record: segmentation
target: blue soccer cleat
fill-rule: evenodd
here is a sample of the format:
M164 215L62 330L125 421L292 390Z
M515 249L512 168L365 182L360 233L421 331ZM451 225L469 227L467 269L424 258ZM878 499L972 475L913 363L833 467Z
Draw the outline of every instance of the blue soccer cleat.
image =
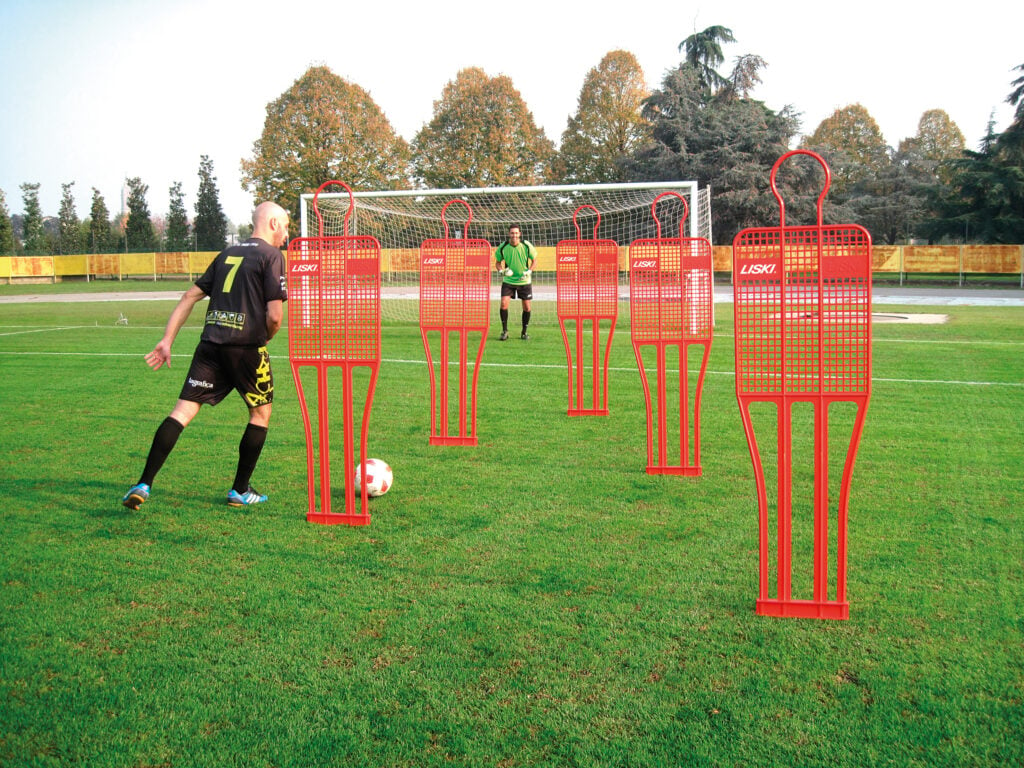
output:
M233 489L228 492L227 499L227 504L232 507L241 507L266 502L268 497L257 492L251 486L243 493L239 493Z
M130 488L122 500L123 505L127 508L133 510L138 510L141 505L147 500L150 494L150 486L144 483L138 483Z

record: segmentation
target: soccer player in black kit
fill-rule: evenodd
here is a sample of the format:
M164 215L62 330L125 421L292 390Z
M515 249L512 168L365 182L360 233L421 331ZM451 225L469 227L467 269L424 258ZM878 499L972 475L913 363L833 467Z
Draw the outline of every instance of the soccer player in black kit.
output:
M235 389L248 407L249 419L239 445L239 457L233 485L226 498L229 506L240 507L265 502L268 498L251 488L250 479L266 440L273 400L273 377L266 345L279 329L283 319L283 302L287 299L284 260L280 247L287 241L289 215L280 205L265 201L254 210L252 236L244 242L221 251L201 277L186 291L170 315L162 340L144 358L154 371L166 363L170 367L172 344L198 301L209 296L205 325L177 403L156 431L142 475L121 500L124 506L136 511L148 498L155 478L182 433L204 404L216 405Z

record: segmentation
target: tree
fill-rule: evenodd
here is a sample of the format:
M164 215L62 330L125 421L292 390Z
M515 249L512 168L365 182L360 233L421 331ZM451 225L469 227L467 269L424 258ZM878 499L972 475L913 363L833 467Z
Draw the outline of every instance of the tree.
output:
M798 126L798 120L788 107L776 114L761 102L732 94L716 97L704 86L697 68L684 64L667 72L661 85L646 101L643 114L652 124L652 141L634 156L630 164L631 179L642 180L694 179L702 186L711 186L713 227L718 242L729 242L740 229L754 225L766 226L778 223L778 207L769 189L769 172L776 160L787 151ZM802 198L792 200L795 210L802 211L810 191L801 188ZM787 211L791 201L787 195Z
M1014 119L1011 124L999 137L998 142L1000 152L1008 163L1019 167L1024 165L1024 63L1014 68L1014 70L1023 73L1012 82L1013 89L1005 101L1015 107Z
M20 187L22 194L24 207L23 236L23 247L25 255L39 255L49 253L48 243L43 226L43 219L38 197L40 187L40 183L22 183Z
M922 225L924 233L932 240L948 237L969 242L1014 244L1024 242L1024 167L1007 162L999 144L1000 136L994 133L994 122L990 120L987 133L977 151L966 151L960 160L954 161L951 183L943 189L935 204L937 215Z
M15 251L15 247L13 231L13 223L8 209L4 192L0 188L0 255L13 255Z
M169 190L170 200L166 234L165 249L170 252L182 252L188 250L190 243L189 228L181 182L174 182Z
M94 186L92 190L93 194L90 212L90 216L88 240L88 248L91 253L109 253L114 240L111 228L109 212L101 194Z
M851 195L856 184L883 171L890 160L887 146L876 121L861 104L853 104L836 110L831 116L822 121L811 135L806 137L800 146L816 151L824 157L829 165L833 180L832 193L842 200Z
M198 173L200 181L195 208L196 214L193 224L197 251L220 251L227 245L227 221L220 204L212 162L207 155L202 155Z
M76 254L81 252L81 224L76 212L74 199L71 190L74 182L62 184L62 199L59 214L59 233L57 245L57 251L61 254Z
M588 72L579 96L576 114L570 118L562 137L560 149L553 163L552 174L563 183L604 183L624 181L623 161L641 147L649 138L649 126L642 116L642 104L648 93L641 66L632 53L618 50L607 53L599 64Z
M896 151L888 163L874 174L865 178L858 183L849 199L850 219L868 229L874 242L881 244L894 244L902 240L909 240L927 213L927 187L919 174L915 172L913 164L903 151Z
M924 112L919 121L917 134L900 142L899 151L905 158L913 173L921 177L922 182L941 183L948 183L951 175L951 163L961 157L965 146L964 136L956 124L944 110L934 109Z
M717 72L716 68L724 62L724 55L721 47L722 43L735 42L732 30L723 26L715 25L707 28L701 32L695 32L679 44L678 50L684 53L684 64L694 69L702 87L714 92L728 85L729 81Z
M354 189L407 189L409 185L409 145L397 135L379 107L364 89L337 76L326 66L311 68L277 99L269 104L262 134L254 144L252 158L242 161L243 188L253 192L258 199L274 200L291 212L297 221L299 194L316 190L325 181L342 180Z
M492 78L479 68L468 68L459 72L455 80L447 83L439 100L434 102L432 120L417 133L413 143L415 173L428 187L441 188L529 185L542 182L554 152L553 144L536 124L532 115L509 77L502 75Z
M760 70L767 66L766 62L761 56L746 54L736 58L733 71L728 78L728 84L722 89L730 96L741 98L749 98L750 93L761 81Z
M139 177L127 178L129 192L127 201L128 209L128 214L124 230L126 239L125 252L151 252L156 250L157 244L150 212L146 198L148 190L148 185L144 184Z

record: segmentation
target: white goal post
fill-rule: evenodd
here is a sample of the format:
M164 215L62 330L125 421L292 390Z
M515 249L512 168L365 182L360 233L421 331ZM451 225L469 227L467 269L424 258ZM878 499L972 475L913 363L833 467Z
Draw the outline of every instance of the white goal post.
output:
M596 238L614 240L620 248L620 283L624 295L628 290L628 247L634 239L657 237L657 225L651 214L651 205L662 193L673 192L660 200L656 211L663 238L679 237L682 208L676 194L686 200L689 211L682 236L711 238L710 189L690 181L628 183L353 192L354 209L349 212L350 196L340 187L330 187L316 200L324 230L312 208L314 194L308 192L300 197L300 230L302 236L373 236L380 242L383 295L382 314L385 320L417 322L418 310L419 244L433 238L461 238L466 227L467 207L462 205L448 206L445 216L449 231L445 232L442 211L451 200L464 200L473 210L467 237L487 239L495 248L506 238L509 225L519 224L524 238L534 244L539 254L533 273L534 290L533 321L557 323L555 300L555 251L560 240L593 239L596 217L590 208L582 209L575 225L573 216L581 206L594 206L601 216ZM492 294L498 296L499 281L495 273ZM350 218L345 231L345 214Z

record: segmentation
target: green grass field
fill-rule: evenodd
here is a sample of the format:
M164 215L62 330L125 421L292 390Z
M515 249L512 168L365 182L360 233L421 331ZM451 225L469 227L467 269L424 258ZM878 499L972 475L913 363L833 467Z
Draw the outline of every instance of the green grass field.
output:
M140 512L125 511L119 498L139 474L154 430L174 402L198 333L199 311L180 335L171 371L151 372L141 358L157 342L172 302L0 304L0 368L3 384L0 630L0 764L7 766L856 766L1004 766L1024 764L1024 308L883 308L950 313L947 325L876 325L873 396L854 477L850 511L849 622L757 617L757 510L752 470L734 393L731 305L719 305L702 415L702 478L647 476L643 398L624 316L613 345L609 417L567 417L565 354L557 324L536 323L531 342L488 343L480 384L478 447L429 446L428 378L418 327L387 323L368 451L395 467L393 491L372 503L373 524L359 528L307 524L305 445L284 333L272 342L277 387L274 420L253 484L271 497L269 504L241 512L225 506L244 418L240 400L204 410L182 437ZM806 514L795 529L807 539Z

